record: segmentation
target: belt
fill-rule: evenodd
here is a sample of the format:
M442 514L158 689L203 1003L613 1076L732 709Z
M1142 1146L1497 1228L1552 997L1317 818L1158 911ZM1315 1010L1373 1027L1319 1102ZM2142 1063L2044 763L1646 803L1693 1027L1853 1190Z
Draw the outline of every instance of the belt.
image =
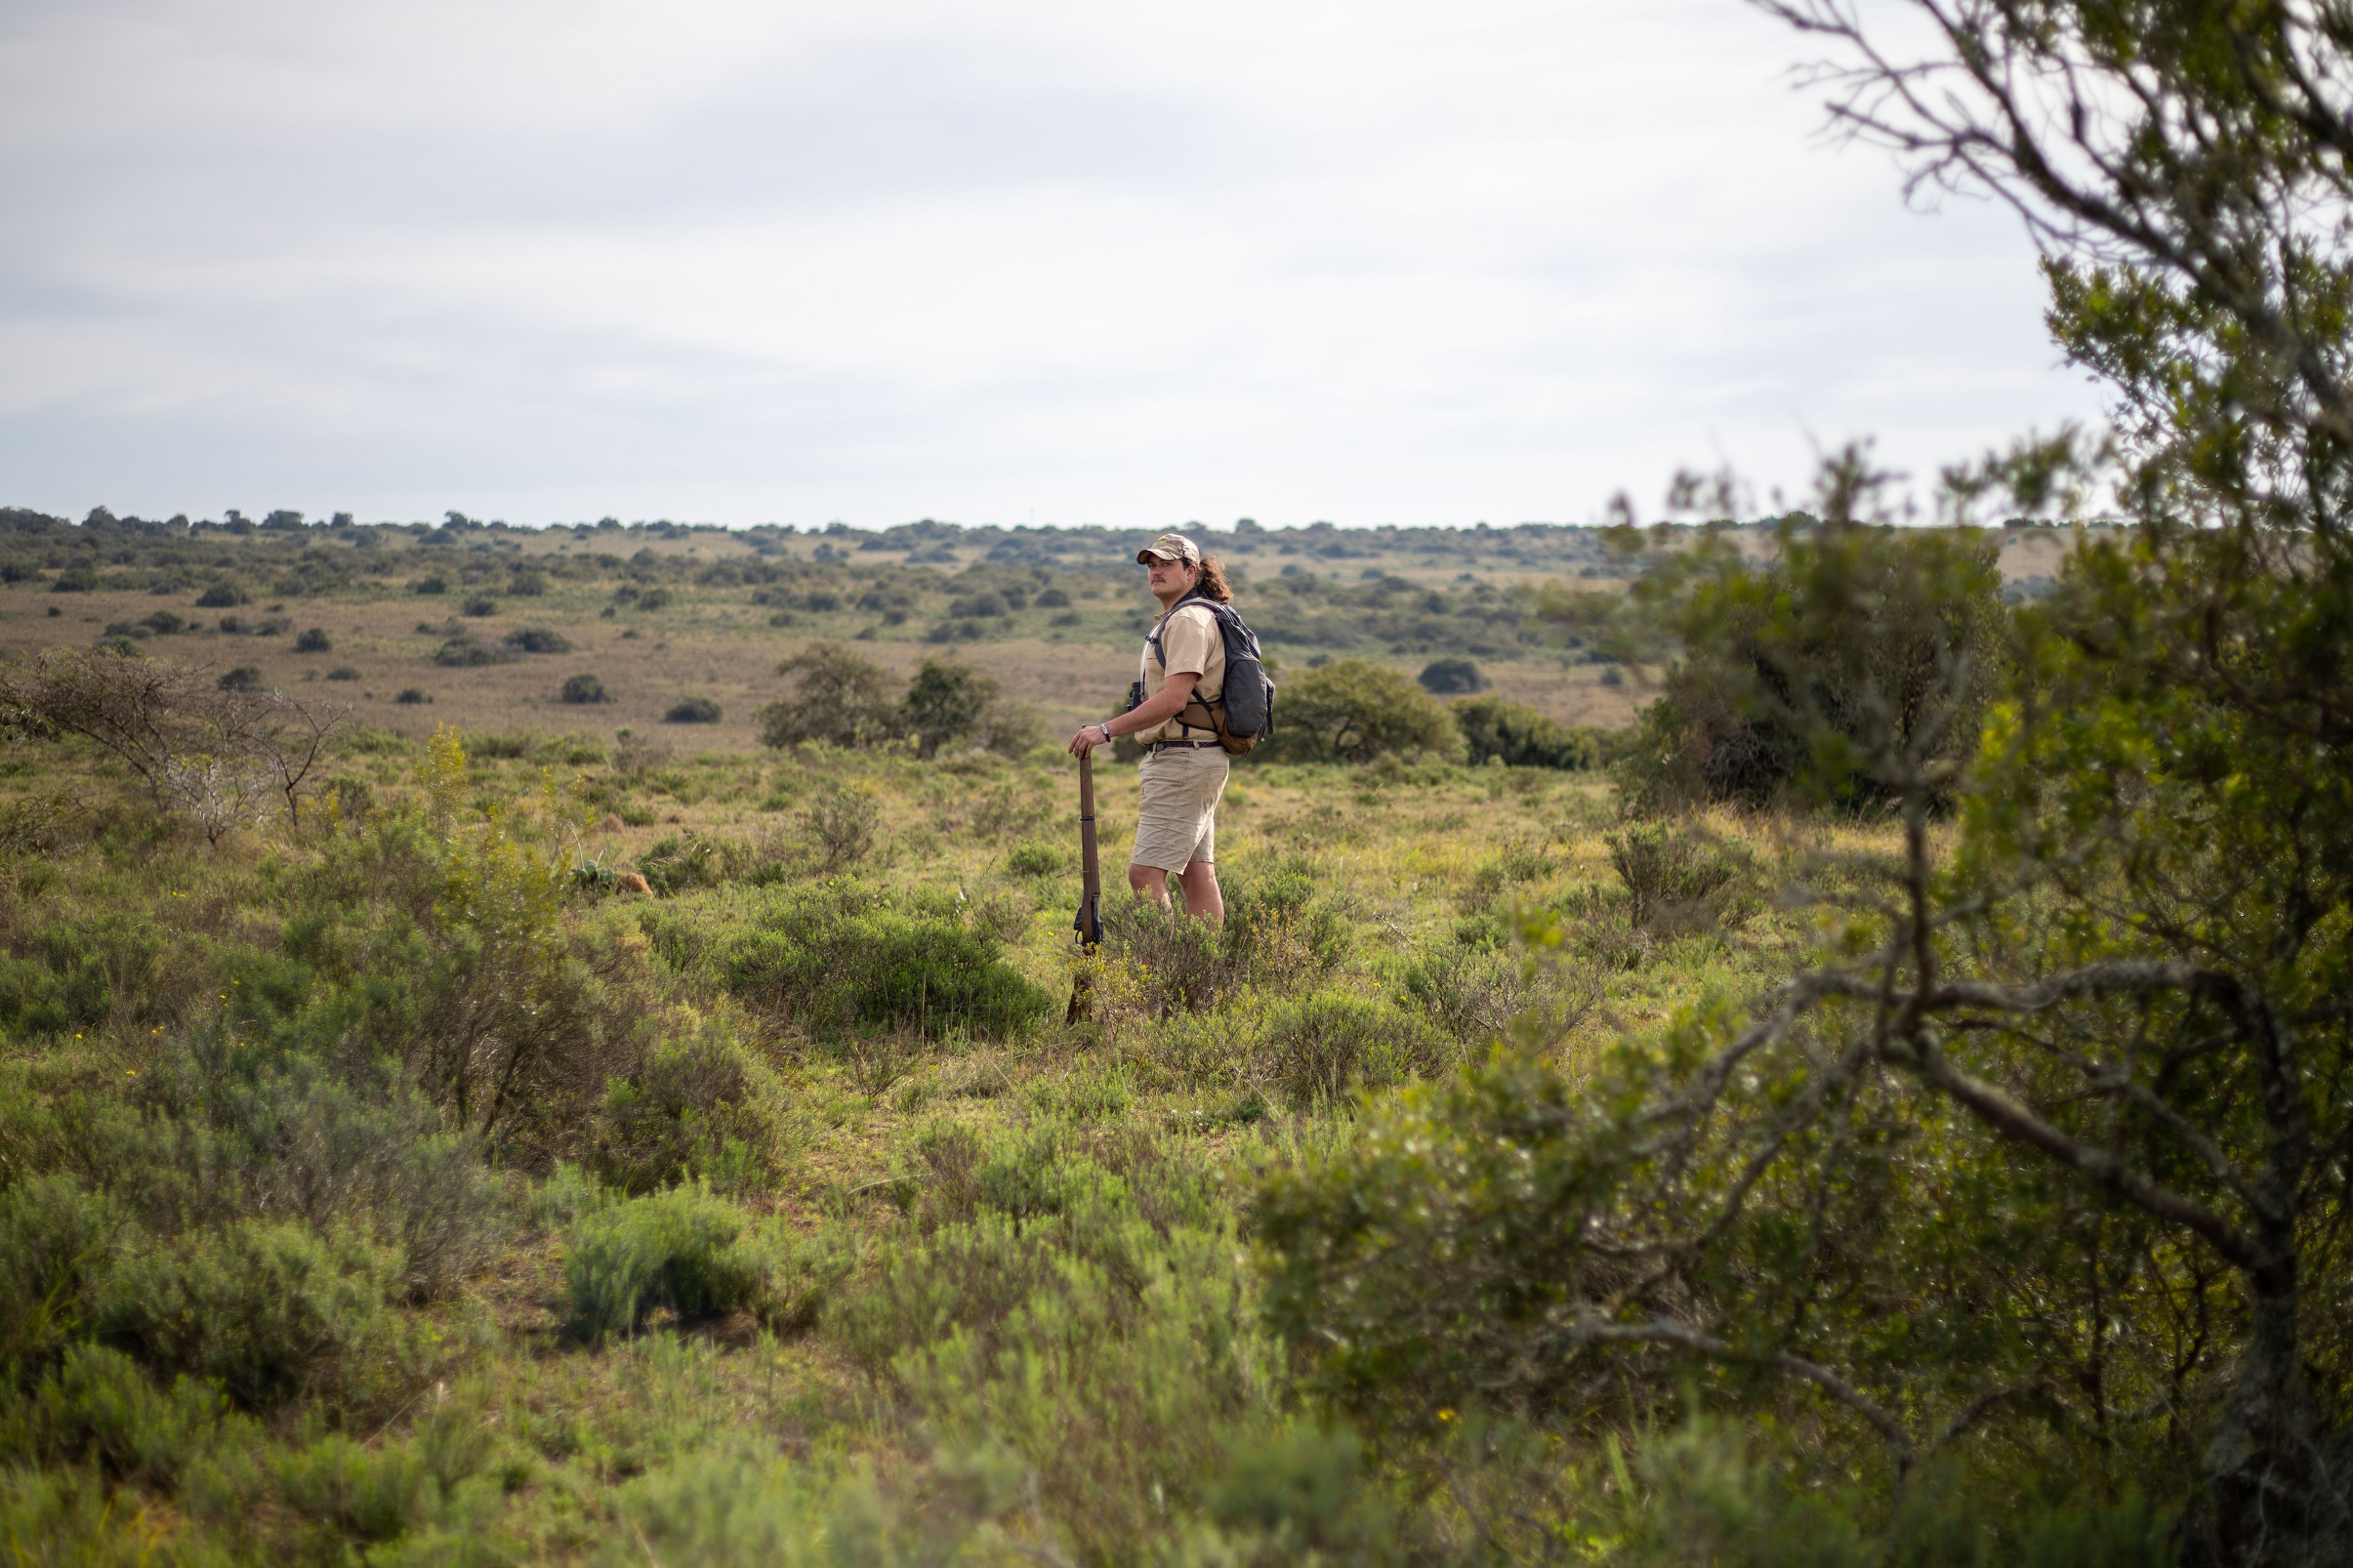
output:
M1198 749L1221 746L1217 740L1200 741L1158 742L1152 744L1149 749L1155 753L1171 749Z

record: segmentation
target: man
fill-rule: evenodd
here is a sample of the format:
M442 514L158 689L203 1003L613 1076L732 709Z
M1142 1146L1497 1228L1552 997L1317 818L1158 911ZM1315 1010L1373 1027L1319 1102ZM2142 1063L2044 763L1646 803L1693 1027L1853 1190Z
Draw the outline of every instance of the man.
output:
M1146 638L1141 663L1144 701L1130 712L1078 729L1069 742L1070 754L1082 758L1120 735L1132 736L1146 749L1138 770L1142 801L1128 878L1132 887L1166 905L1168 876L1178 878L1186 913L1218 924L1224 912L1215 868L1215 811L1227 779L1230 760L1207 724L1185 724L1181 716L1189 704L1218 700L1222 695L1225 660L1222 633L1205 599L1229 604L1232 596L1217 557L1203 555L1191 540L1172 532L1137 554L1163 611Z

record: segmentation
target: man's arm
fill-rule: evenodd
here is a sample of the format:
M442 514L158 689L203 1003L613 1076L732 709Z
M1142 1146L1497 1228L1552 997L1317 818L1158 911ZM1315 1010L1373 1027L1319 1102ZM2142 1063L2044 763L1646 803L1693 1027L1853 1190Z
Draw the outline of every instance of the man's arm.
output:
M1174 718L1185 707L1200 677L1198 672L1172 672L1162 689L1135 709L1105 722L1084 725L1072 736L1068 749L1072 756L1084 757L1096 746L1106 744L1113 736L1152 730Z

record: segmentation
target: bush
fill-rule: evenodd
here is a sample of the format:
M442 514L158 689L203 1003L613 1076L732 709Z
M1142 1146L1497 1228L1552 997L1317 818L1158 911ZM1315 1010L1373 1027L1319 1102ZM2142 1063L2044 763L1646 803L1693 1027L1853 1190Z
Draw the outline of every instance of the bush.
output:
M828 873L846 869L863 859L871 849L881 815L881 805L871 790L850 784L838 784L822 792L802 813L803 827L819 852L819 870Z
M665 722L675 723L717 723L722 720L722 704L707 696L689 696L669 707L664 716Z
M159 1389L128 1356L103 1345L79 1344L70 1349L26 1401L23 1425L32 1445L53 1462L98 1465L111 1477L175 1491L191 1470L219 1465L228 1453L259 1446L256 1424L232 1413L221 1392L211 1382L180 1376Z
M717 843L701 834L688 833L669 836L658 842L640 860L638 868L655 893L668 896L688 888L715 885L724 877L724 856Z
M361 674L356 668L348 666L338 666L328 671L325 678L328 681L355 681L361 679Z
M1745 850L1692 830L1641 823L1606 837L1610 861L1628 894L1630 918L1635 927L1663 936L1713 928L1739 909L1750 862Z
M844 1035L860 1026L913 1026L934 1035L958 1028L1001 1036L1024 1034L1051 1011L1053 1000L1004 962L1000 938L952 918L891 909L874 892L854 885L802 888L775 898L757 918L756 928L732 942L722 963L728 988L781 1011L822 1034Z
M641 1194L687 1178L725 1181L747 1176L752 1165L764 1157L775 1130L754 1096L752 1066L730 1032L713 1024L688 1041L661 1043L626 1075L610 1081L588 1163L599 1177L625 1193Z
M764 744L781 748L806 741L821 741L843 747L868 747L904 734L903 707L888 694L887 673L879 666L835 643L816 643L778 664L776 673L794 681L794 693L758 711Z
M416 705L430 703L433 699L423 688L413 686L402 688L393 699L397 705Z
M1029 840L1015 846L1007 855L1007 869L1013 875L1025 877L1047 877L1060 874L1068 865L1070 856L1060 845L1042 840Z
M611 700L601 680L594 674L582 673L566 679L559 691L559 701L571 705L592 705L607 703Z
M429 596L444 595L447 591L447 584L445 579L437 575L433 575L412 581L408 585L411 594Z
M1590 732L1565 725L1525 706L1495 697L1475 697L1452 704L1451 714L1464 738L1469 761L1479 764L1496 758L1509 765L1585 771L1600 764L1600 744Z
M991 711L1002 702L1002 686L995 678L956 660L927 657L911 681L904 701L907 727L916 734L921 757L929 758L982 729Z
M1289 677L1279 695L1274 745L1282 756L1304 760L1365 763L1383 757L1449 753L1459 744L1455 726L1444 706L1397 671L1360 659L1346 659Z
M24 1176L0 1191L0 1387L26 1382L80 1334L121 1233L120 1220L103 1197L87 1192L68 1176Z
M293 645L297 653L323 653L332 650L332 640L323 629L314 627L306 630L299 634Z
M218 689L227 692L253 692L263 689L264 678L258 666L242 665L234 667L221 675L216 681Z
M573 645L562 634L548 628L521 628L508 634L504 640L506 645L527 654L558 654L571 651Z
M398 1254L347 1229L324 1238L302 1223L250 1219L171 1242L152 1243L121 1262L107 1281L98 1316L103 1336L162 1377L180 1374L215 1380L246 1409L271 1412L301 1398L360 1404L383 1391L398 1371L404 1337L387 1299L404 1287L405 1263Z
M471 618L487 618L495 616L498 610L497 600L487 597L475 597L467 599L461 607L461 614Z
M442 642L433 655L435 664L447 667L479 667L509 662L514 655L472 633L462 633Z
M194 602L198 608L233 608L249 601L249 596L241 589L231 584L218 583L206 589Z
M1995 683L2007 660L1997 546L1960 533L1825 523L1808 532L1785 521L1776 557L1762 565L1727 556L1707 560L1697 580L1666 608L1672 631L1683 650L1616 767L1624 799L1636 810L1655 813L1712 800L1757 807L1803 799L1852 809L1887 798L1885 787L1868 781L1868 752L1885 742L1910 752L1925 742L1929 762L1958 768L1974 755Z
M243 1217L300 1217L321 1232L351 1227L395 1244L404 1265L404 1294L417 1299L448 1296L478 1261L502 1218L503 1200L474 1136L442 1131L438 1111L423 1093L388 1071L357 1065L349 1078L310 1058L297 1056L272 1069L229 1053L191 1049L151 1068L145 1094L178 1110L184 1134L128 1155L117 1184L141 1192L148 1222L158 1230L178 1230Z
M1424 667L1418 679L1423 688L1434 695L1453 695L1477 693L1486 689L1486 680L1476 664L1468 659L1454 658L1432 661Z
M1268 1012L1259 1067L1293 1104L1304 1108L1361 1090L1391 1087L1413 1076L1431 1076L1454 1060L1454 1048L1418 1016L1350 991L1331 990L1279 1004Z
M683 1320L704 1317L756 1304L761 1295L765 1259L758 1249L743 1245L744 1218L740 1211L698 1184L630 1201L587 1216L574 1223L565 1239L564 1273L568 1319L573 1331L590 1340L639 1331L653 1312L667 1307Z

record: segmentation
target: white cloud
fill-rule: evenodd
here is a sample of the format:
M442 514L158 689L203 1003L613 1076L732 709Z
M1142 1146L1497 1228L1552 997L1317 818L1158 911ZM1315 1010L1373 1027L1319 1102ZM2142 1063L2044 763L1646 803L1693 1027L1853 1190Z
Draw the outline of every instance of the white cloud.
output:
M1908 215L1883 161L1814 145L1815 112L1778 79L1797 47L1732 0L1408 5L418 5L349 9L242 0L91 0L12 10L0 50L0 471L9 503L159 512L284 505L406 517L453 507L524 520L613 513L739 520L1083 520L1455 521L1587 517L1621 484L1652 496L1675 463L1732 460L1769 481L1799 482L1811 440L1877 431L1885 454L1920 469L2093 403L2044 342L2030 250L2003 214L1976 206Z

